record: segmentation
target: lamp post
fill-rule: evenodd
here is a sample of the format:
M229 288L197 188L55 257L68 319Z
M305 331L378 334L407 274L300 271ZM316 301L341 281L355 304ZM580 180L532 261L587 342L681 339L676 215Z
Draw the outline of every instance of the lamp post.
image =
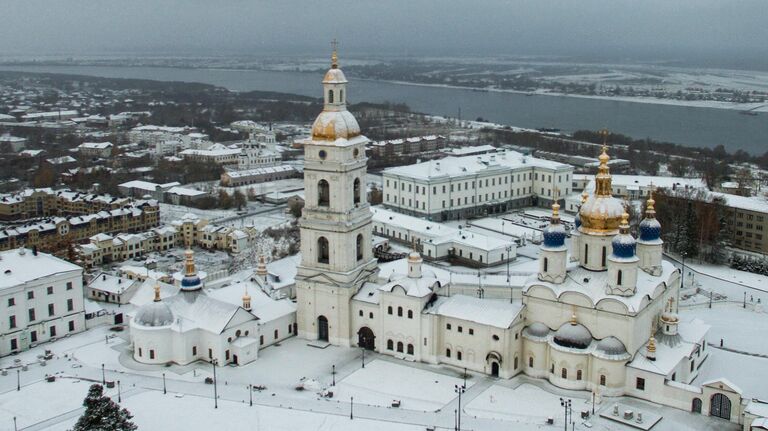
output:
M595 406L596 390L593 390L592 393L592 415L596 414L595 413Z
M15 431L19 430L17 428L17 420L16 416L13 417L14 427L14 431Z
M217 386L216 371L216 367L217 363L216 359L212 359L211 362L212 362L213 370L213 374L214 394L215 408L217 409L218 408L217 395Z
M336 372L335 369L335 365L336 364L332 365L332 386L335 386L335 376Z
M463 386L466 387L467 373L467 369L468 368L464 367L464 371L463 380L464 378Z
M572 419L572 409L571 411L572 402L570 399L566 400L562 398L560 398L560 403L561 405L564 409L565 418L564 423L564 431L567 431L568 427L568 423L569 413L569 411Z
M350 397L350 420L353 420L353 397Z
M461 398L462 394L466 391L466 386L464 385L455 385L455 391L458 395L458 408L456 426L456 431L460 431L461 427Z
M251 384L249 384L249 405L252 406L253 406L253 396L252 398L253 390L253 385Z
M17 391L20 391L20 369L17 369Z
M102 381L103 385L106 385L105 370L105 365L103 362L101 367L102 369Z
M365 368L365 348L366 338L364 337L362 337L362 344L361 348L362 352L361 362L362 364L362 368Z
M166 394L167 394L166 384L165 373L162 373L163 385L163 393Z
M745 290L744 294L743 307L745 310L746 306L746 300L747 294Z
M458 423L457 416L458 410L456 409L454 409L454 430L458 430Z
M118 401L120 404L121 400L121 387L120 380L117 380L118 394Z

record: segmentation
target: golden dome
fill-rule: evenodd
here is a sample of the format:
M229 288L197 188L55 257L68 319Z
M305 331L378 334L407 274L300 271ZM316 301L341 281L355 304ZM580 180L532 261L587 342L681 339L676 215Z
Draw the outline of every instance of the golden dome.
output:
M609 132L604 129L600 133L604 140L599 160L598 172L595 178L595 194L586 199L580 208L579 213L581 224L579 230L583 232L601 235L611 235L617 233L622 222L622 216L626 213L624 204L620 199L612 197L612 190L611 177L608 166L609 157L607 153L608 148L605 141Z
M342 84L348 82L344 74L341 69L335 68L330 68L326 73L324 77L322 82L325 84Z
M320 113L314 123L312 129L312 140L327 140L334 141L338 139L350 139L361 134L359 125L353 115L349 112L345 110L341 111L333 111L327 110Z

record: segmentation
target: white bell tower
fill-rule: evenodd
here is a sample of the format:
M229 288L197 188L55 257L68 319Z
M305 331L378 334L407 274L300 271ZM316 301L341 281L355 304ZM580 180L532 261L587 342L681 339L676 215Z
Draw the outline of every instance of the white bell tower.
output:
M366 195L365 181L367 161L364 149L369 140L362 135L354 116L346 110L346 79L339 66L334 42L331 67L323 78L324 108L313 125L311 138L303 142L305 150L304 183L305 187L305 205L300 223L302 259L297 272L297 304L298 336L338 345L350 345L353 336L350 325L351 317L349 306L352 297L365 281L376 281L378 268L372 252L372 217Z

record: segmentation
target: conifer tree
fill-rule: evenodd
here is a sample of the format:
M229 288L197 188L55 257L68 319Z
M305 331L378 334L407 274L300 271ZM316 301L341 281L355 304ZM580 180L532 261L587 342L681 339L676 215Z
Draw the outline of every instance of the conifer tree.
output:
M93 384L89 389L88 394L83 403L85 410L84 414L79 418L72 431L135 431L138 427L130 421L133 417L127 409L122 408L110 398L104 395L102 386L98 384Z

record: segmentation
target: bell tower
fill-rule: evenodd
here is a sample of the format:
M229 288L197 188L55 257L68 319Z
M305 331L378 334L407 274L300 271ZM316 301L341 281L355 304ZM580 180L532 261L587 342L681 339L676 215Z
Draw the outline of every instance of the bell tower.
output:
M365 282L376 280L378 269L372 250L371 212L366 198L365 179L367 168L365 149L368 139L360 133L359 125L352 114L346 110L346 78L339 66L335 43L330 66L323 79L324 107L313 124L311 138L304 141L305 155L304 179L305 193L305 205L300 221L302 258L296 276L298 336L338 345L349 345L352 338L350 324L351 316L349 308L350 300Z

